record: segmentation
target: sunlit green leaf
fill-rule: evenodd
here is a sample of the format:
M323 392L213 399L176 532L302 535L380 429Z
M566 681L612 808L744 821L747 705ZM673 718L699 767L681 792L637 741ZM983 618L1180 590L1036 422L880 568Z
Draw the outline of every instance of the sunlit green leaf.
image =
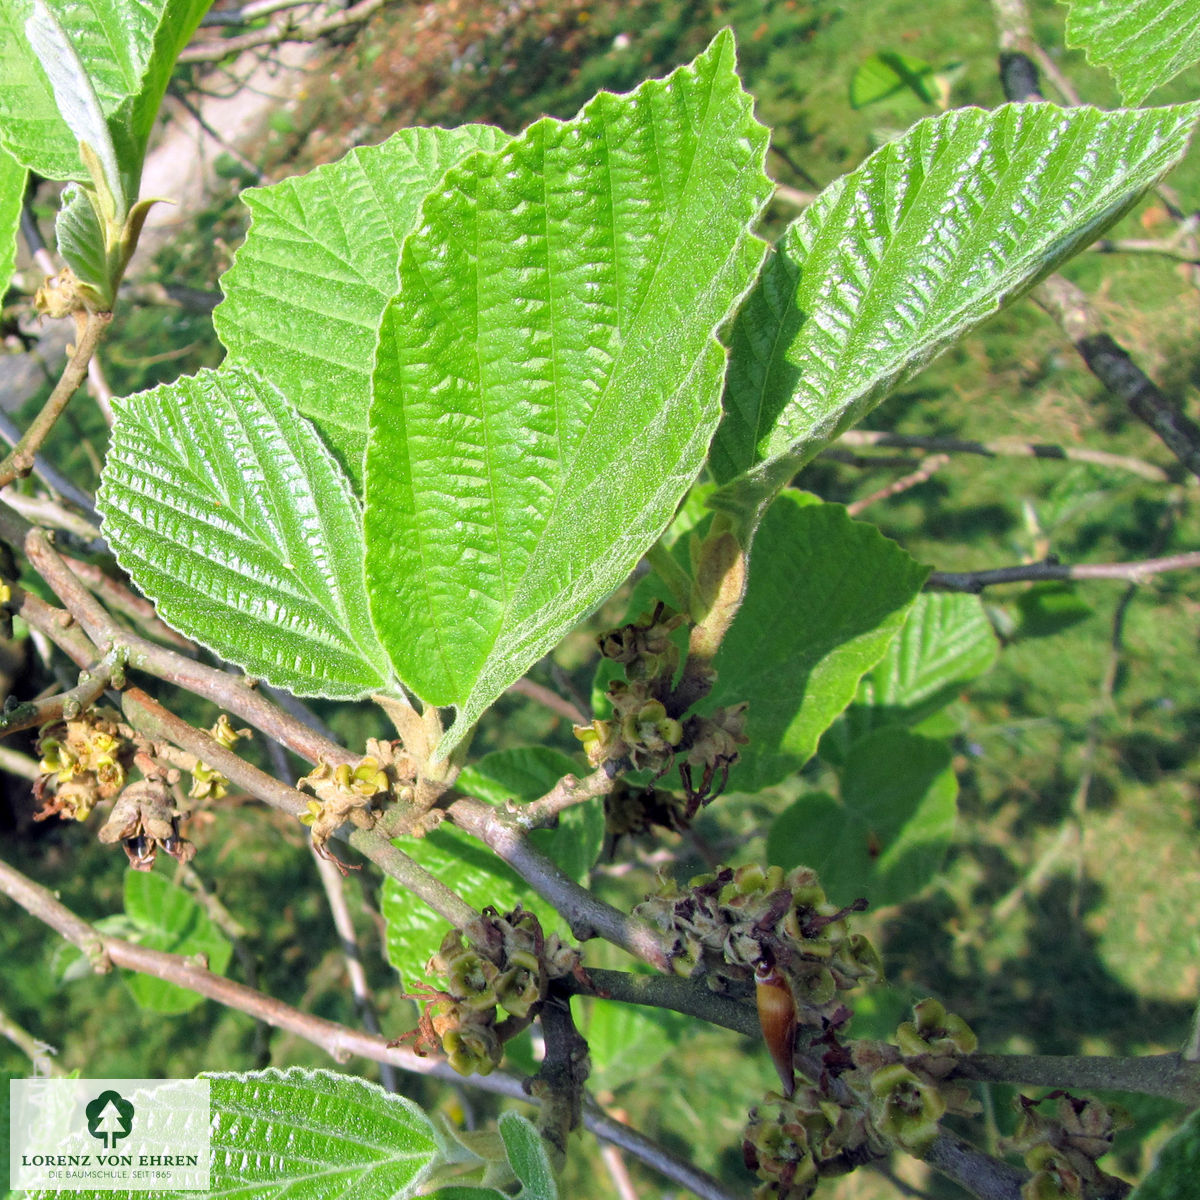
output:
M877 663L900 628L927 571L870 525L851 520L840 506L818 504L812 496L787 491L769 509L756 537L745 600L713 663L719 675L706 709L749 700L745 732L750 740L730 777L730 787L750 792L776 782L802 767L815 751L820 736L854 696L861 677Z
M273 386L245 369L206 372L113 402L116 419L97 503L111 547L125 569L169 623L251 673L300 694L350 698L385 686L384 664L366 613L362 574L363 548L359 506L338 466L311 427Z
M1106 229L1182 156L1200 110L1194 105L1143 111L1062 110L1039 102L987 111L967 107L920 123L824 191L786 231L729 334L732 355L725 396L725 416L713 444L711 468L724 489L713 502L745 511L776 491L812 456L942 351Z
M1066 34L1067 44L1085 50L1090 62L1107 67L1113 75L1126 105L1138 104L1153 90L1200 60L1200 20L1193 0L1069 0Z
M898 636L892 641L880 662L864 677L852 704L821 741L821 757L841 763L851 744L871 730L892 724L914 726L953 699L967 683L991 668L998 652L998 643L979 596L945 593L923 593L916 599Z
M422 200L452 165L476 150L494 150L508 138L489 126L470 125L452 130L421 128L401 130L379 146L356 148L340 160L267 187L242 192L253 221L230 269L220 279L225 298L214 312L214 324L232 359L250 364L269 376L316 425L357 485L361 486L371 380L379 324L385 305L398 289L401 245L415 223Z
M62 0L6 0L0 7L0 140L24 165L51 179L87 181L77 142L86 139L106 165L106 172L131 204L135 197L146 143L179 50L185 45L212 0L90 0L83 4ZM30 42L29 20L33 19L34 40L41 46L42 63Z
M413 1102L360 1079L333 1072L297 1069L211 1075L211 1193L215 1196L261 1197L286 1195L297 1200L331 1200L349 1195L400 1198L413 1196L441 1156L439 1136L426 1114Z
M764 248L748 231L771 189L761 167L767 138L736 75L732 37L723 32L694 64L623 97L601 92L572 122L540 121L498 153L477 155L452 170L423 206L417 227L403 246L400 293L385 311L374 378L366 468L367 579L375 625L401 678L427 702L459 709L439 752L448 753L491 702L623 580L669 521L701 467L716 422L725 355L713 334L750 281Z
M956 811L957 783L946 744L892 726L869 734L855 743L841 774L841 802L824 793L806 793L779 815L768 834L768 860L787 869L802 863L817 870L831 898L841 904L863 895L875 906L899 902L933 882L953 835Z
M7 290L15 264L17 235L27 176L26 170L0 145L0 296Z

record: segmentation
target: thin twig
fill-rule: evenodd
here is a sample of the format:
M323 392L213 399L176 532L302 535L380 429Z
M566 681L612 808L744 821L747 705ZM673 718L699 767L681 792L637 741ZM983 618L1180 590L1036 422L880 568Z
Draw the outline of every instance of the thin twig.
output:
M1200 1102L1200 1063L1187 1060L1178 1053L1126 1057L1096 1056L1001 1055L978 1053L960 1058L954 1069L953 1077L965 1080L1006 1083L1029 1087L1045 1087L1072 1090L1114 1090L1174 1100L1195 1108Z
M553 825L560 813L570 807L610 793L616 785L617 776L602 767L581 779L571 774L564 775L551 790L539 799L514 807L513 816L517 825L525 830Z
M670 971L670 960L657 934L648 924L605 903L571 879L550 859L531 844L525 832L512 817L491 806L469 798L453 801L446 811L457 826L486 844L567 920L575 936L581 940L599 936L663 971Z
M1178 239L1165 240L1161 239L1099 239L1087 248L1094 252L1112 254L1122 253L1155 255L1192 265L1200 265L1200 257L1180 245Z
M949 455L942 453L926 456L916 470L900 477L867 496L847 505L847 514L852 517L858 516L865 509L878 502L900 494L929 480L933 475L950 461Z
M0 499L31 522L65 531L82 540L89 551L103 552L108 549L101 537L99 527L84 516L67 508L61 503L43 494L27 495L22 493L13 485L0 492Z
M210 11L201 18L200 27L244 25L283 9L294 8L315 8L314 0L257 0L257 2L248 4L240 9L233 10L227 9Z
M383 1064L390 1064L406 1071L530 1102L522 1079L501 1071L464 1080L443 1060L418 1056L414 1051L389 1043L384 1037L359 1031L306 1013L250 987L211 972L191 958L154 950L98 931L59 902L52 893L0 860L0 890L33 916L54 929L103 968L116 965L171 982L293 1034L325 1050L336 1062L344 1063L355 1055ZM705 1200L740 1200L740 1193L730 1191L715 1179L615 1119L591 1103L584 1112L584 1125L599 1137L621 1147L672 1181L690 1188Z
M87 585L106 607L122 614L136 622L155 638L167 642L190 657L195 656L197 652L195 644L161 620L153 604L111 577L99 567L67 555L61 555L74 575Z
M20 703L0 713L0 737L25 729L37 728L64 718L72 719L95 703L106 690L114 670L118 667L123 656L117 652L111 651L89 671L81 672L78 685L61 693Z
M265 29L220 41L196 44L185 48L178 57L178 62L216 62L248 50L290 42L312 42L337 30L362 23L384 6L387 0L362 0L351 7L320 18L296 22L288 15Z
M14 1020L4 1011L0 1009L0 1035L6 1038L20 1049L30 1060L33 1066L35 1075L61 1077L66 1071L54 1061L54 1056L57 1052L53 1047L37 1039Z
M1012 77L1003 70L1006 59L1017 54L1025 55L1034 60L1069 105L1078 106L1081 102L1078 93L1050 56L1033 38L1027 10L1023 0L992 0L993 14L997 24L1002 63L1001 78L1007 85ZM1028 88L1017 94L1006 85L1006 95L1009 100L1040 98L1040 91L1032 95Z
M122 709L132 725L150 738L172 742L220 772L239 787L281 811L296 817L305 812L310 798L242 759L205 732L197 729L173 714L139 688L131 687L122 696ZM353 829L346 840L385 872L411 891L442 917L460 928L477 918L477 913L454 892L379 834L371 830Z
M994 585L1026 581L1110 579L1144 584L1160 573L1200 568L1200 552L1190 552L1159 558L1123 563L1081 564L1063 564L1047 560L1040 562L973 572L931 572L925 587L940 590L975 593Z
M257 693L250 681L204 665L121 628L90 593L42 533L0 506L0 537L23 546L28 559L97 646L126 649L130 668L145 671L205 698L248 722L309 762L327 761L334 766L357 761L358 756L331 742Z
M744 1200L743 1191L731 1189L690 1162L679 1157L644 1135L617 1121L589 1102L584 1112L584 1123L595 1135L631 1154L666 1177L688 1188L703 1200Z
M95 510L92 497L69 480L41 455L35 455L32 474L40 480L53 492L81 510L88 520L98 528L99 517ZM14 446L20 441L21 432L7 413L0 411L0 435L9 445Z
M978 440L914 435L906 435L875 431L850 430L838 438L838 446L883 447L952 453L966 453L992 457L1031 457L1085 462L1129 472L1155 482L1168 482L1170 477L1162 467L1141 459L1088 448L1029 442L1015 439ZM872 465L874 460L867 459L865 464Z
M941 1130L924 1157L930 1166L958 1184L978 1200L1020 1200L1023 1185L1029 1178L1028 1173L1001 1160L992 1157L957 1136Z
M0 746L0 770L21 778L36 781L42 773L37 761L29 755L13 750L8 747Z
M1200 477L1200 428L1146 376L1123 348L1104 332L1084 293L1061 275L1052 275L1034 289L1031 297L1056 320L1095 376L1140 419L1145 422L1188 470Z
M87 376L88 364L112 319L112 313L88 313L83 321L77 344L58 382L46 402L13 449L0 463L0 487L6 486L15 479L28 475L33 469L37 453L61 413Z
M553 712L576 724L583 725L588 723L589 718L578 709L573 702L559 695L551 689L528 678L522 678L508 687L510 693L521 695L538 703Z
M330 860L317 853L314 848L313 855L339 939L348 977L357 1008L364 1027L371 1033L380 1034L381 1030L366 975L356 932L345 893L345 880L342 874ZM389 1064L381 1064L381 1081L386 1090L398 1094L401 1090L395 1069Z

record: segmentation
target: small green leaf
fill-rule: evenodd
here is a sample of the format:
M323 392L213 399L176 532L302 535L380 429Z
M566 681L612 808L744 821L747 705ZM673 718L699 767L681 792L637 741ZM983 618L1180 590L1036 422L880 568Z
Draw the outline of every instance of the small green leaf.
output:
M27 171L0 145L0 297L6 292L15 266L18 230L27 177Z
M725 354L713 335L749 284L764 248L749 231L771 190L762 169L767 137L736 74L732 36L723 32L692 65L623 97L601 92L572 122L541 120L501 151L468 158L425 201L417 227L404 244L400 291L384 314L374 378L366 468L367 578L374 622L401 678L425 701L459 709L438 753L449 753L492 701L623 581L668 523L702 465L717 420Z
M1200 24L1193 0L1068 0L1066 39L1068 45L1085 50L1089 62L1106 67L1114 77L1126 105L1137 105L1153 90L1200 60Z
M816 869L832 898L839 903L864 895L873 906L901 902L933 880L950 843L955 823L957 786L948 746L893 727L879 730L855 742L841 776L841 803L823 792L804 795L780 814L768 834L767 860L788 869L801 863Z
M580 772L579 762L549 747L535 746L512 748L487 754L461 770L455 785L456 789L492 804L500 805L510 801L531 801L540 797L553 788L564 775Z
M537 915L544 931L570 932L552 907L531 891L528 885L493 852L464 833L446 824L422 838L400 838L394 843L434 876L448 881L463 900L477 910L489 904L501 912L512 910L518 902ZM452 926L390 878L384 882L381 909L386 922L386 949L388 960L401 975L405 988L426 977L425 964L438 949Z
M308 422L297 415L283 395L267 381L244 369L223 367L113 402L116 419L97 503L109 543L121 564L169 623L257 677L302 695L354 698L385 687L384 659L369 624L362 581L363 547L359 506L338 466Z
M522 1186L517 1200L558 1200L559 1193L555 1177L542 1139L531 1122L519 1114L509 1111L500 1116L498 1126L513 1170Z
M453 164L476 150L496 150L508 137L490 126L470 125L455 129L419 128L401 130L379 146L356 148L340 160L267 187L248 189L241 194L253 218L246 238L220 283L226 297L213 313L214 325L232 360L251 364L271 378L316 425L360 490L377 334L384 307L399 287L401 245L415 223L422 200Z
M597 1089L610 1091L647 1077L662 1060L673 1053L685 1034L695 1028L691 1018L666 1010L600 1000L581 1001L580 1031L587 1041L592 1068L588 1082Z
M108 259L105 248L105 233L93 205L82 187L72 182L63 191L55 224L57 245L60 255L81 281L94 287L102 294L107 294L111 287Z
M124 900L125 914L137 931L133 938L141 945L182 956L203 955L212 973L225 974L233 948L194 897L159 873L128 870L124 882ZM141 1008L152 1012L173 1014L187 1012L205 999L196 993L171 983L132 971L124 971L124 980Z
M889 725L916 726L955 697L966 683L990 669L998 653L998 643L979 597L964 594L922 593L915 601L900 632L877 665L863 679L853 703L821 741L821 755L830 762L842 763L851 744L873 729Z
M942 351L1108 228L1183 155L1200 109L1197 105L1142 111L1063 110L1038 102L986 111L967 107L921 122L822 193L787 230L728 334L731 353L722 425L712 445L711 468L723 488L711 503L738 511L752 510L787 482L804 463Z
M937 97L932 85L933 67L926 61L894 51L881 51L864 60L855 71L850 84L850 100L852 108L859 109L907 89L926 103L935 103Z
M1152 1168L1129 1196L1127 1200L1188 1200L1196 1194L1196 1182L1200 1177L1200 1112L1193 1112L1166 1144L1159 1150Z
M718 679L704 710L749 700L745 733L750 739L730 777L730 788L751 792L778 782L801 767L814 754L820 736L853 698L861 677L878 662L904 621L928 571L869 524L852 521L841 506L817 503L814 497L791 491L783 493L767 512L755 539L746 595L741 608L714 661Z

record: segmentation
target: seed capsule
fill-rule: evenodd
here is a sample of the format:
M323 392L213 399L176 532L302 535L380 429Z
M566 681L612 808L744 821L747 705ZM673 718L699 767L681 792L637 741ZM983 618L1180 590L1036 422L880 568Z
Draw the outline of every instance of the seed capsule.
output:
M782 1082L784 1095L790 1099L795 1087L793 1057L797 1025L795 1005L789 985L781 973L773 966L761 961L755 970L756 1000L761 1029L769 1052Z

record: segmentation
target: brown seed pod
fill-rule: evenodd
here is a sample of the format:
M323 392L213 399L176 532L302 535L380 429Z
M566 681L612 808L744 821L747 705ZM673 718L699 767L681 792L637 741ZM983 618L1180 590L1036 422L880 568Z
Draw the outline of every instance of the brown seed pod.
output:
M782 1082L784 1095L790 1099L795 1089L793 1056L797 1025L795 1003L788 983L776 967L764 960L759 963L755 971L756 1001L760 1024L767 1047Z

